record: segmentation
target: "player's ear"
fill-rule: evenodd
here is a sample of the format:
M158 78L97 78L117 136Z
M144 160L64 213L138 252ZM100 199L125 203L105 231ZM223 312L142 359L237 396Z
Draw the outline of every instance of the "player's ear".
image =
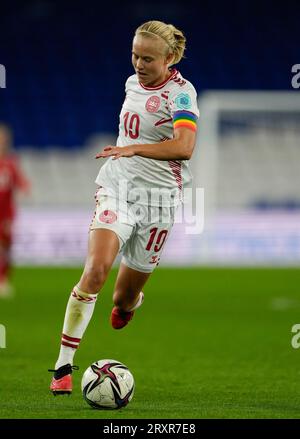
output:
M166 63L167 65L171 65L174 58L174 54L172 52L168 54L166 58Z

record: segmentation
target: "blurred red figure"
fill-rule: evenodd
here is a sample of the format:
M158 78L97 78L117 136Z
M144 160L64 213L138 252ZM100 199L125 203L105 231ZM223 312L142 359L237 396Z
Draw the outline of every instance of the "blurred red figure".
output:
M12 140L12 133L10 129L7 125L0 123L0 298L12 295L12 288L9 279L11 264L11 260L10 256L12 243L12 227L16 212L15 203L15 192L19 190L25 193L29 193L30 183L24 175L21 169L17 158L15 154L11 152Z

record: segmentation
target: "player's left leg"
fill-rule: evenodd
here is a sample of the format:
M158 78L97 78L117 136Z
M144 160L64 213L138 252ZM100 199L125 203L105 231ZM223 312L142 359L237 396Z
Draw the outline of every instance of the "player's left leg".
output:
M143 213L141 209L142 215L136 223L135 230L126 243L123 250L123 257L114 292L113 298L115 306L112 311L111 316L111 323L114 329L120 329L126 325L132 318L135 310L143 303L144 296L141 291L150 275L158 264L161 256L164 245L174 222L175 209L171 207L161 208L160 207L148 206Z
M9 281L9 276L11 268L11 248L12 244L11 229L11 221L6 220L1 222L0 227L0 297L7 297L11 296L12 292L12 287Z
M135 310L140 307L144 299L144 293L141 291L149 277L151 273L145 273L131 268L122 263L121 263L118 274L114 290L113 301L115 305L111 314L111 323L114 329L121 329L132 319Z

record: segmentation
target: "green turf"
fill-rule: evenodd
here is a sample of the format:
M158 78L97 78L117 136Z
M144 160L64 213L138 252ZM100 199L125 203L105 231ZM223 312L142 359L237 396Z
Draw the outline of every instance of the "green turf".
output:
M17 268L13 276L17 292L14 299L0 302L0 322L7 328L7 349L0 349L0 418L232 418L300 418L300 351L291 347L291 327L300 321L300 270L288 269L158 269L145 288L145 302L129 326L120 331L113 330L109 323L112 290L116 272L112 272L97 304L93 318L77 354L75 364L80 365L80 372L74 372L74 391L72 396L53 397L48 390L50 375L46 370L54 366L59 346L59 338L66 304L70 289L78 279L82 270L59 268ZM128 365L135 377L136 389L133 400L126 408L116 411L102 411L91 409L82 398L80 390L80 376L92 361L111 357Z

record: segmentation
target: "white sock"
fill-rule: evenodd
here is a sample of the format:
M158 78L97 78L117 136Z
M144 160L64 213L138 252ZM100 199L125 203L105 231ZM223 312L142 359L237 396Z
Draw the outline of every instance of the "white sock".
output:
M97 298L97 294L89 294L82 291L76 285L71 294L67 305L64 322L59 356L54 368L57 369L62 366L69 363L69 364L73 365L73 359L76 351L79 346L80 341L85 331L92 316Z
M140 292L138 300L134 306L129 310L128 311L128 312L133 311L140 307L142 305L144 298L144 293L142 292Z

